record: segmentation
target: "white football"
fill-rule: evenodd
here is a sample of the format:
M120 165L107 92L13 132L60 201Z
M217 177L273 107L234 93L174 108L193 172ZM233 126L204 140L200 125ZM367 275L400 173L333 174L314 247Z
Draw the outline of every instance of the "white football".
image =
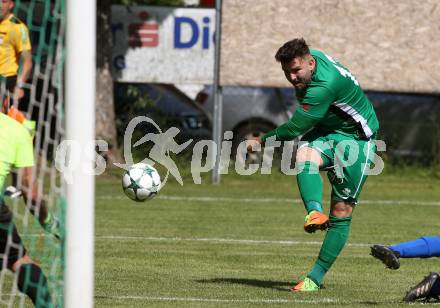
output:
M125 194L132 200L140 202L144 201L149 200L155 197L160 189L161 183L160 175L155 168L148 164L143 163L139 163L131 166L124 174L122 178L122 186Z

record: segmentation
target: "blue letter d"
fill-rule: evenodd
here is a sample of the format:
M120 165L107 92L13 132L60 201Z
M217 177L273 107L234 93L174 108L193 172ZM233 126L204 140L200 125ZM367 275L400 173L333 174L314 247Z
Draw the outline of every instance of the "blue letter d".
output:
M175 35L174 40L174 48L179 48L181 49L186 48L190 48L195 45L198 39L199 35L199 30L197 24L193 19L186 17L176 17L175 20L175 24L174 31ZM192 35L189 41L185 42L181 42L181 27L183 23L187 23L192 29Z

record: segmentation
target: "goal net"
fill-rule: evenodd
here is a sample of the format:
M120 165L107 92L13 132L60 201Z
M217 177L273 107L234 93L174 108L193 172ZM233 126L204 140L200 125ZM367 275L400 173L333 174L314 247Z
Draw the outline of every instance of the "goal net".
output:
M33 66L31 75L24 85L25 95L19 100L12 100L12 104L26 115L27 119L35 121L34 153L35 163L32 175L50 213L60 221L59 240L52 234L42 229L38 220L26 209L32 207L29 199L25 205L22 198L5 198L5 202L13 214L14 220L29 256L39 265L47 277L49 290L54 307L81 307L88 308L93 306L94 212L94 172L95 126L96 26L96 0L15 0L14 14L27 25L31 42ZM0 256L3 260L3 269L0 274L0 305L10 307L27 307L33 305L28 298L17 290L17 276L6 270L7 253L11 248L23 249L12 242L11 231L8 236L5 252ZM30 277L25 276L24 288L39 286ZM76 145L75 149L62 147L66 142ZM69 172L69 180L65 179L65 174L59 164ZM71 167L71 163L74 159L79 165ZM6 83L2 80L1 87Z
M65 0L15 0L14 14L28 26L32 49L33 68L31 75L24 86L26 96L12 103L30 119L36 122L36 129L34 145L35 166L33 170L33 178L37 181L39 190L43 195L50 212L60 220L62 239L64 234L65 200L65 188L62 180L54 165L55 151L65 134L64 102L63 87L65 20ZM5 203L11 210L20 235L31 259L41 266L48 279L49 288L55 305L62 307L64 290L64 262L62 241L57 239L51 234L44 231L37 220L27 209L22 198L11 198L5 197ZM0 305L11 307L29 307L33 304L28 298L17 290L14 275L3 267L0 277Z

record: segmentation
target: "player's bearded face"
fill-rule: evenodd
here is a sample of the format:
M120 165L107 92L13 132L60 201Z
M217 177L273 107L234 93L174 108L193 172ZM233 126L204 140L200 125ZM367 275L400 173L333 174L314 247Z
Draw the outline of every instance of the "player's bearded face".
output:
M311 80L312 75L315 65L314 59L310 55L302 58L300 57L294 58L291 62L282 64L282 68L284 72L286 79L297 89L302 89L306 87Z

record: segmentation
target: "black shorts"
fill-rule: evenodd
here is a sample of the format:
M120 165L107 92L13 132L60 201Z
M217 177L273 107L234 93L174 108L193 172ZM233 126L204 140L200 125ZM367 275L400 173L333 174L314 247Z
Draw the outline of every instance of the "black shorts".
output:
M13 94L17 81L17 76L12 76L8 77L5 77L4 85L2 84L0 88L0 97L2 104L2 111L6 113L10 106L10 99L6 99L7 97L11 98Z
M9 91L10 95L14 92L14 89L16 85L17 81L17 76L9 76L11 77L6 77L6 89Z
M0 203L0 269L3 269L6 264L6 268L12 269L13 264L22 257L26 254L26 250L19 235L16 227L12 219L12 213L6 205ZM5 264L5 258L7 260Z
M2 93L2 96L6 96L7 94L11 95L14 91L15 87L17 83L17 76L10 76L8 77L3 77L2 83L4 82L4 87L2 84L1 88L1 91L8 90L6 91L10 93Z

